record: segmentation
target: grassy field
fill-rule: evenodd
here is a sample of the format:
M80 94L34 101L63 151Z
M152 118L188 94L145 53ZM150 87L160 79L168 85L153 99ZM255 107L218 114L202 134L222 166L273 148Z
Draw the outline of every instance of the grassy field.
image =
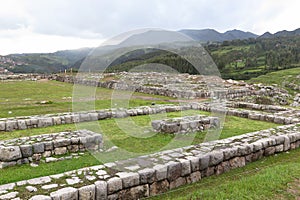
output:
M299 176L300 172L300 149L298 149L290 152L278 154L274 156L264 158L258 161L249 164L242 168L232 170L219 176L212 176L204 179L199 182L181 187L170 191L165 194L150 198L148 199L155 200L164 199L171 200L175 199L179 200L202 199L213 199L211 200L220 199L253 199L257 200L270 199L298 199L300 192Z
M290 93L296 92L291 89L292 88L287 87L287 84L292 83L299 85L300 85L300 76L299 78L300 72L300 68L292 68L294 69L279 70L281 71L272 72L265 75L262 75L256 78L253 78L248 81L250 83L262 83L267 85L276 84L280 87L287 89Z
M0 118L9 117L43 114L64 112L68 112L72 111L72 105L73 85L66 83L54 81L12 81L8 82L0 82ZM111 100L113 89L97 88L95 93L93 87L83 86L77 86L80 90L85 92L81 95L89 94L95 95L95 108L98 109L110 108L112 103ZM172 98L138 93L134 93L130 100L130 106L134 107L144 105L151 105L151 102L162 103L167 103L163 100L173 99ZM82 99L79 103L84 110L85 106L84 103L91 103L91 101L87 99ZM40 101L46 101L46 104L41 104ZM124 91L124 95L129 94ZM78 96L75 100L80 100Z
M108 120L101 120L96 123L88 122L80 124L99 133L99 124L103 132L106 146L104 148L110 148L108 140L114 145L118 146L122 150L126 150L130 153L123 154L117 150L116 151L105 155L109 160L105 160L108 162L121 159L125 159L133 156L147 154L159 151L172 142L171 148L186 146L191 144L197 144L202 142L207 132L198 132L195 134L184 135L176 138L174 135L162 134L155 134L154 136L147 138L139 138L128 135L120 128L114 118ZM64 161L48 164L42 164L34 169L28 165L14 167L1 170L0 179L0 184L36 177L43 175L47 175L55 173L60 173L65 171L93 165L101 163L96 158L91 155L86 155L84 157L70 161ZM225 123L224 128L219 138L225 138L267 128L276 127L276 124L228 116ZM67 124L69 125L64 125L42 128L23 130L0 134L0 140L26 136L43 134L69 130L76 130L76 126L73 124ZM147 116L140 116L131 118L139 125L144 126L149 125L151 119ZM200 114L208 114L208 113L193 111L187 111L183 113L178 112L168 113L170 117L177 117L183 115ZM19 176L15 176L16 170L18 175Z

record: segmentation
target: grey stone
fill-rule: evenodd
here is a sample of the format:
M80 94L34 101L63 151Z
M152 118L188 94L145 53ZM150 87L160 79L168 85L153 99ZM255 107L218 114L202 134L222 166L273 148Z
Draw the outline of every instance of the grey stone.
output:
M198 171L191 173L190 175L186 177L187 182L188 184L198 182L200 179L201 181L201 173Z
M209 166L210 156L209 154L205 154L207 155L202 155L199 157L200 169L200 170L204 170L205 169Z
M53 200L78 200L78 190L74 188L70 187L66 187L68 188L63 188L51 193L50 194L50 195L52 199Z
M182 177L180 177L175 180L170 182L170 189L173 189L181 186L185 184L186 184L186 179Z
M63 147L69 146L71 144L71 140L69 139L58 139L60 140L56 140L53 142L54 148Z
M53 142L51 141L45 141L44 143L44 147L45 151L49 151L53 150Z
M26 190L29 192L36 192L37 190L37 188L32 186L26 186Z
M17 121L18 127L18 129L21 130L27 129L27 126L25 120L19 120Z
M43 153L44 151L44 144L42 143L36 143L32 145L33 147L33 152L36 153Z
M57 155L63 155L67 153L67 147L59 147L54 149L54 154Z
M117 177L114 177L112 178L107 181L107 188L108 194L111 194L116 192L122 189L122 181L121 179Z
M0 185L0 191L5 190L13 190L16 185L15 183L10 183L8 184Z
M155 171L156 178L155 179L156 181L160 181L166 179L167 177L167 165L155 165L153 168Z
M211 151L210 157L210 161L209 166L214 166L222 162L223 160L223 152L221 151L213 151L212 153Z
M190 174L191 172L191 164L190 160L182 159L177 160L181 163L182 169L181 176L185 176Z
M129 189L120 191L118 197L118 199L141 199L147 197L149 197L149 188L148 184L144 184L146 185L141 185L133 187Z
M182 168L181 163L177 162L174 162L172 161L168 163L168 169L167 178L170 182L175 180L180 177L182 172Z
M22 158L22 156L20 148L18 146L14 146L6 147L0 146L0 161L11 161L16 160Z
M84 186L78 189L79 193L79 200L95 200L96 198L96 189L95 185L87 185L89 186Z
M22 155L24 158L31 157L33 154L33 150L31 145L21 145L20 148Z
M107 199L107 183L104 181L98 181L94 183L96 187L96 200L100 200Z
M139 185L140 180L139 180L140 178L138 173L130 172L120 172L115 175L119 176L122 180L122 182L123 188L127 188L132 187L138 185Z
M153 183L155 179L155 171L154 169L146 168L144 169L138 171L138 172L140 176L140 183L142 184L149 183Z
M46 177L41 177L28 180L27 182L32 185L38 185L47 183L51 182L51 178L48 176L44 176Z
M0 196L0 200L7 200L11 199L16 198L16 196L20 193L18 192L11 192Z
M150 185L150 189L149 187L150 192L150 196L152 196L163 193L167 192L169 189L169 182L167 180L163 180L161 181L157 181Z
M41 188L45 190L48 190L58 187L58 184L50 184L48 185L43 185Z
M28 200L51 200L51 197L50 196L40 195L36 195L32 197Z

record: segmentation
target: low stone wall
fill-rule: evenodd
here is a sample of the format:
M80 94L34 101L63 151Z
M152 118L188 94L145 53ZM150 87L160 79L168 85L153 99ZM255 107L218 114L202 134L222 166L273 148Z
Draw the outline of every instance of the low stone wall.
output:
M216 128L220 126L220 122L218 118L216 117L208 117L204 115L197 115L195 116L189 116L178 118L169 119L157 120L152 121L152 127L156 132L165 133L186 133L206 130L210 128Z
M229 107L240 108L245 108L253 110L259 110L273 113L282 111L286 111L290 109L281 106L271 105L257 104L245 102L229 102L228 105Z
M191 108L195 110L200 110L210 112L217 112L226 114L231 116L235 116L255 120L265 121L274 123L279 124L292 124L299 123L300 121L300 110L292 109L275 113L270 113L251 110L246 110L230 108L221 108L221 109L216 105L212 107L209 103L191 103Z
M133 91L138 92L149 94L157 95L166 96L177 98L193 99L198 98L207 98L211 97L211 92L207 87L207 85L202 83L201 87L201 89L193 88L187 84L183 89L178 89L182 87L174 88L164 87L148 86L142 85L137 82L132 82L132 80L128 83L125 81L115 80L103 81L93 80L85 78L69 76L56 76L52 78L56 80L56 81L65 82L69 83L74 84L74 83L84 85L96 87L100 87L112 89ZM214 90L214 95L219 97L220 96L228 98L234 98L252 95L255 94L255 91L244 87L240 89L225 88L219 91ZM220 88L223 88L221 85Z
M220 140L190 146L156 153L149 155L92 167L85 168L64 173L21 181L0 186L0 199L11 199L19 197L24 198L24 187L31 192L26 194L26 199L37 200L74 199L74 200L83 199L138 199L159 194L183 185L199 181L203 178L213 175L219 175L232 169L245 166L246 164L274 154L291 150L300 147L300 124L294 124L255 132Z
M78 130L80 131L67 132L63 132L52 134L48 134L26 137L9 140L0 141L0 168L23 164L40 161L41 159L50 157L53 155L63 155L69 153L81 152L87 150L96 150L101 149L103 145L102 136L101 134L96 133L86 130Z
M38 128L51 126L63 124L67 124L100 120L114 118L123 118L133 116L146 115L169 112L173 112L187 110L199 110L211 112L212 111L217 112L221 112L225 114L235 116L257 120L272 122L279 124L289 124L296 123L300 122L300 110L292 109L280 112L275 113L271 113L261 112L249 110L245 110L230 108L222 108L218 109L217 105L212 105L208 103L189 103L182 105L166 105L144 106L134 108L124 109L109 109L93 111L74 112L54 114L41 115L37 116L29 116L10 118L0 118L0 132L5 131L22 130L32 128Z

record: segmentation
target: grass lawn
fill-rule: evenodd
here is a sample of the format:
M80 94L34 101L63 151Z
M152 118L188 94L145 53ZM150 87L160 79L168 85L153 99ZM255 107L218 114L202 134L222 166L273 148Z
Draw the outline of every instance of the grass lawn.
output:
M186 185L155 197L149 198L154 200L163 199L179 199L183 200L196 199L213 199L211 200L220 199L255 199L259 200L264 199L296 199L295 193L299 197L300 182L299 184L300 164L300 148L287 153L283 153L273 156L264 158L258 161L249 164L242 168L232 170L221 175L208 177L194 184Z
M113 144L117 146L122 150L126 149L129 153L125 154L118 150L110 153L106 153L105 157L107 162L116 160L125 159L133 156L147 154L159 151L165 148L172 148L186 146L191 144L197 144L202 142L205 137L205 132L199 132L195 134L185 135L179 137L174 135L158 134L148 138L139 138L126 134L123 130L119 128L117 123L121 123L113 119L106 120L101 120L97 122L92 122L80 123L79 126L88 127L92 130L99 132L99 124L101 128L105 139L106 148L109 148ZM83 167L95 165L100 163L93 155L87 155L78 159L74 159L70 161L64 161L47 164L40 164L40 166L33 168L28 165L19 166L3 169L1 170L0 177L0 184L47 175L64 172L70 170L77 169ZM278 126L276 124L228 116L225 123L224 128L219 138L225 138L250 132ZM76 126L73 124L63 125L50 127L16 131L12 132L7 132L0 134L0 140L25 136L36 135L57 132L68 130L76 130ZM149 125L151 120L149 116L131 117L138 125L143 126ZM178 117L182 115L207 114L209 113L197 111L186 111L182 113L178 112L168 113L168 117ZM108 143L108 139L109 139L112 144ZM122 121L126 119L118 119ZM165 146L171 144L171 146Z
M6 82L0 82L0 118L8 117L23 116L43 114L64 112L68 112L72 111L72 106L73 86L72 84L55 81L8 81ZM90 108L84 105L90 105L95 102L95 109L101 109L110 108L112 103L112 94L114 90L103 88L97 88L95 93L94 91L95 87L83 86L76 86L79 91L83 91L82 96L86 98L81 100L79 94L74 101L80 100L79 104L81 109ZM160 103L166 103L165 101L173 98L139 93L134 93L130 99L130 106L135 107L145 105L151 105L152 102ZM87 97L92 95L97 101L90 101ZM130 94L130 93L122 91L120 97ZM40 104L41 101L49 101L45 104Z
M268 85L274 84L278 84L279 87L282 87L286 89L291 92L294 92L289 88L285 86L289 83L292 83L300 85L300 81L299 77L300 73L300 67L297 68L288 69L284 70L280 70L275 72L267 73L269 74L258 76L260 77L250 79L248 82L253 83L262 83ZM297 77L298 75L298 79Z

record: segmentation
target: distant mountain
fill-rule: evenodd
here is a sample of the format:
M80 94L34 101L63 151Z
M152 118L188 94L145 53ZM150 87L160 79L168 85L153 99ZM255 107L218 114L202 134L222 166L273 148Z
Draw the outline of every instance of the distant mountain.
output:
M216 42L222 42L228 40L234 40L238 39L243 40L241 39L255 38L258 36L257 35L250 32L246 32L234 29L235 30L231 30L224 33L221 33L213 29L205 29L197 30L188 29L184 29L179 31L179 32L185 34L195 40L203 42L213 41Z
M292 31L289 31L285 30L277 32L273 34L272 34L269 32L267 32L257 38L269 38L284 37L289 37L293 36L300 35L300 28L297 29Z

